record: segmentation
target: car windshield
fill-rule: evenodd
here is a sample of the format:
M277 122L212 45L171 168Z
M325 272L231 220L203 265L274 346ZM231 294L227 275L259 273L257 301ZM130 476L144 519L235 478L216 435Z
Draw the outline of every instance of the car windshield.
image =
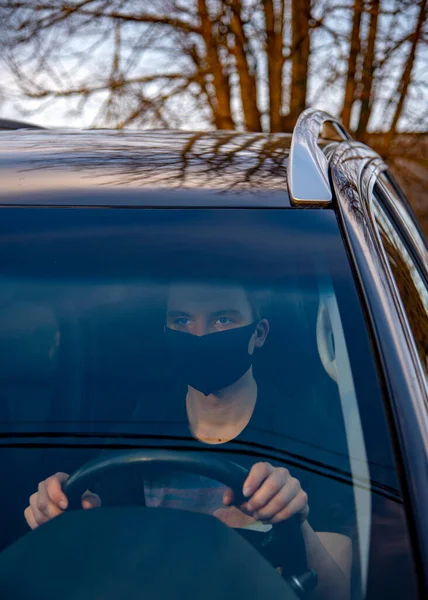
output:
M41 482L57 472L71 474L89 461L135 451L167 452L168 465L94 473L89 487L104 507L129 505L170 510L184 519L188 512L212 515L244 537L249 533L263 537L289 514L281 511L288 501L268 516L229 505L225 500L230 484L203 461L214 459L241 467L248 473L259 463L287 480L287 472L306 494L309 510L303 500L295 511L323 541L327 534L338 534L344 549L350 547L349 564L343 567L354 598L364 597L367 588L370 549L385 542L375 519L391 510L402 523L401 498L390 447L374 356L357 291L334 213L316 210L142 210L3 208L0 234L0 366L2 481L9 481L9 490L1 496L1 548L7 547L30 531L23 513ZM286 543L282 540L267 558L275 570L286 568L280 556ZM187 468L182 469L171 457L185 456ZM235 499L246 479L244 474L235 486ZM261 554L266 543L250 540Z

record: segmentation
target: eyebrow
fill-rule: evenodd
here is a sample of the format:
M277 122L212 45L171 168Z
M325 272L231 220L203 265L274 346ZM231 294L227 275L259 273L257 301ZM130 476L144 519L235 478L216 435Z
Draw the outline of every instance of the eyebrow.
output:
M242 312L236 309L223 309L221 310L210 313L209 312L210 316L220 316L226 314L231 315L242 316ZM167 316L169 317L173 317L184 316L188 317L192 316L191 314L185 311L171 310L167 312Z

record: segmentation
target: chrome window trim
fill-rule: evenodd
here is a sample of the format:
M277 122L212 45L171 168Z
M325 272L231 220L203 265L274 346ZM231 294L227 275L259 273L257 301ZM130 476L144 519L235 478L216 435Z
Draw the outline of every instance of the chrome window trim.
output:
M384 176L379 178L377 184L388 198L388 202L391 206L396 220L400 221L403 232L415 249L426 273L428 269L428 249L426 243L417 227L413 223L412 218L407 209L399 199L399 195L394 186L390 183L388 178ZM388 184L392 188L392 192L388 188Z
M287 176L290 198L294 205L304 204L327 205L332 202L332 194L328 174L328 160L318 144L319 138L328 123L333 127L333 138L343 140L350 139L350 136L338 120L323 111L308 109L300 114L293 132L290 153L287 168Z
M423 230L421 225L416 216L413 212L409 201L405 195L403 191L398 184L393 174L388 170L382 178L393 189L394 195L398 198L398 203L404 207L409 215L412 222L413 227L417 230L419 236L422 240L426 249L428 250L428 240L426 235Z
M379 177L383 172L387 171L387 167L380 157L377 156L370 161L362 171L360 190L361 196L367 204L368 211L368 215L379 249L383 266L387 274L388 283L398 308L399 315L408 338L407 342L411 353L413 362L417 364L417 371L421 376L421 388L425 396L426 406L424 416L426 422L427 448L428 453L428 385L424 375L424 371L414 339L412 331L405 308L402 302L400 293L395 281L393 273L381 239L375 216L373 195L374 187L379 181Z
M371 195L377 177L388 168L376 153L358 142L347 141L340 144L331 158L330 165L331 178L338 205L338 214L344 233L344 237L356 268L357 275L368 312L373 334L382 364L388 390L393 418L393 427L398 438L401 452L401 459L411 503L411 518L412 530L420 551L414 558L428 565L428 520L426 506L428 499L428 391L419 357L392 273L375 224L371 203ZM428 588L428 571L419 568L419 576L424 577L425 592ZM402 327L395 326L398 319Z

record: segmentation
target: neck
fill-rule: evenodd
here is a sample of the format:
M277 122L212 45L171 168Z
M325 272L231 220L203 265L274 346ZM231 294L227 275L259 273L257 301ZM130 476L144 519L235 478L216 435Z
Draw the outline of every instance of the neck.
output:
M187 411L190 427L194 436L205 443L217 444L229 441L238 435L248 423L252 415L257 397L257 385L253 375L252 366L235 384L207 396L189 386L187 397Z

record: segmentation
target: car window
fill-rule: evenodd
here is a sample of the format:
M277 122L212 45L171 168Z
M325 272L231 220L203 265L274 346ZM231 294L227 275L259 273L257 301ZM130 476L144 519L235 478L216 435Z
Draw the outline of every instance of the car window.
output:
M384 210L375 192L373 205L376 219L384 249L408 320L415 342L425 376L428 377L428 292L427 285L414 261L410 252L395 226Z
M343 535L352 545L352 598L364 597L368 585L385 592L401 585L406 592L414 585L402 499L374 357L362 309L334 212L321 210L136 210L3 208L0 229L0 427L2 481L8 481L11 489L1 497L1 543L3 548L29 531L22 514L40 481L57 472L71 473L83 464L108 452L143 449L193 452L194 456L218 456L250 469L259 461L288 469L308 494L313 531ZM135 502L148 506L203 512L224 518L223 483L193 473L156 472L128 478L94 481L90 488L101 496L103 506ZM239 390L253 402L248 412L225 412ZM243 517L236 528L264 532L267 524ZM212 396L224 399L225 404L210 404Z

